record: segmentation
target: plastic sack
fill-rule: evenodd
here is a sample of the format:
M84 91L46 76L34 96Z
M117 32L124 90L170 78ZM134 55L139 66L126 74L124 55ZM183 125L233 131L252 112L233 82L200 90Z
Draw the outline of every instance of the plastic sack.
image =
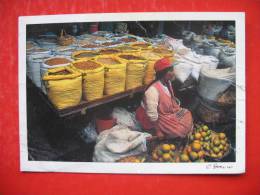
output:
M183 31L182 33L184 42L187 44L191 43L190 42L196 34L194 32L188 31Z
M65 56L53 56L53 57L45 59L43 61L40 66L40 71L41 79L47 71L49 69L60 67L62 67L70 65L70 64L72 61L71 59ZM47 62L45 61L54 59L57 58L63 58L68 60L69 61L71 62L67 63L55 65L49 65L45 63ZM41 82L41 87L43 92L46 94L46 89L44 83L45 82Z
M202 66L202 64L198 63L192 63L192 70L191 75L197 82L198 80L200 75L200 71Z
M37 43L33 41L26 41L26 53L33 51L36 47L38 47Z
M72 67L82 73L83 79L83 96L86 101L92 101L103 97L104 85L104 67L102 64L94 62L100 66L98 68L85 70L76 68L75 65L75 64L88 61L89 60L79 60L72 63Z
M126 127L121 125L117 125L112 128L104 131L99 134L96 143L93 157L93 161L96 162L114 162L124 157L128 156L137 155L147 151L146 142L146 138L151 137L151 135L147 133L143 133L135 131L133 131Z
M97 137L98 136L95 128L95 124L94 122L90 122L87 126L80 131L79 132L79 136L83 139L85 143L92 143L96 141Z
M123 54L118 55L121 60L122 58L122 61L126 62L126 90L133 89L135 88L143 85L143 81L147 64L147 60L139 55L141 54L139 53L132 54L130 53L128 54ZM129 58L127 59L123 56L128 56Z
M51 57L51 52L47 50L44 50L39 52L34 52L30 53L27 57L28 64L27 68L28 67L26 72L29 77L36 86L40 88L41 86L41 70L40 72L42 61L50 57Z
M161 59L162 58L158 55L150 51L145 51L140 53L140 56L146 59L147 59L147 65L144 78L144 84L147 85L152 82L155 78L155 74L154 65L157 60Z
M174 70L176 77L180 82L184 83L188 78L192 72L193 67L191 63L189 63L186 61L178 61L180 62L176 62L176 64L174 66Z
M219 61L218 59L213 56L210 56L202 55L200 59L200 63L201 62L203 68L206 67L204 68L212 69L216 69L218 65Z
M171 37L168 36L164 38L164 40L165 44L170 46L174 51L177 51L180 46L183 46L183 41L180 39L175 39Z
M224 47L221 51L219 56L219 60L221 65L224 65L225 68L230 67L232 67L236 65L236 52L234 48L228 47Z
M221 51L221 47L217 45L219 44L216 43L216 41L208 41L204 43L204 51L205 55L213 56L217 58L218 58Z
M140 52L140 48L129 46L131 45L123 45L121 46L115 47L121 51L121 53L133 53Z
M192 46L194 47L198 47L203 46L203 45L205 41L205 36L203 35L194 35L192 38Z
M171 37L167 37L166 39L165 37L165 43L169 45L170 45L173 50L180 55L184 55L188 53L190 50L189 48L184 46L183 44L183 40L181 39L175 39Z
M127 74L126 79L126 90L133 89L135 88L143 85L143 79L145 74L145 70L146 68L147 62L139 62L137 63L133 62L129 62L127 65L127 71L126 69Z
M93 59L97 56L100 55L94 51L82 50L78 50L80 51L76 51L72 53L72 58L75 60L82 60L80 59L88 60Z
M82 95L82 78L81 73L69 67L58 67L60 68L49 69L45 74L43 77L44 82L45 80L45 85L47 92L48 97L53 104L57 109L63 109L74 106L78 105L80 103ZM61 73L65 71L70 73L65 75Z
M117 108L114 108L112 113L112 117L116 119L117 123L117 124L126 126L127 127L133 130L135 130L139 131L141 127L140 128L140 124L137 121L135 115L135 113L132 113L128 111L124 108L120 107L115 107Z
M226 89L235 84L235 72L230 71L232 70L231 68L221 69L212 69L202 68L200 77L198 85L198 91L199 95L205 99L213 101L217 100L219 94L223 93Z
M136 43L132 43L131 46L134 48L136 48L140 50L141 51L149 50L153 48L152 45L152 44L145 42L134 42Z
M159 47L155 48L152 50L152 51L158 55L162 57L160 58L173 58L175 54L175 52L171 50Z
M126 70L126 63L121 60L115 56L111 55L107 56L103 55L105 56L99 56L95 58L95 61L102 64L105 68L104 77L105 78L104 83L104 93L107 95L111 95L125 91ZM102 63L98 60L102 59L106 58L120 62L116 64L112 64Z
M66 56L71 58L72 54L72 53L76 51L76 47L74 46L59 46L61 47L57 47L55 51L55 55L64 56Z
M180 45L176 51L176 53L183 56L190 52L192 50L190 48L186 47L183 45L181 47Z

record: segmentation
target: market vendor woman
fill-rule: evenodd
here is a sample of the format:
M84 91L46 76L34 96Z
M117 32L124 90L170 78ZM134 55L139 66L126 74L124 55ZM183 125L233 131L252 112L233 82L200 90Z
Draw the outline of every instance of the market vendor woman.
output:
M172 80L175 79L174 70L172 64L168 58L163 58L155 63L154 67L156 74L156 79L150 84L145 92L143 102L142 100L141 106L137 109L136 114L137 119L145 130L150 130L155 129L155 134L159 137L165 137L174 138L178 137L183 138L187 136L192 130L193 126L193 121L191 113L187 109L181 108L177 99L174 95L173 89L171 83Z

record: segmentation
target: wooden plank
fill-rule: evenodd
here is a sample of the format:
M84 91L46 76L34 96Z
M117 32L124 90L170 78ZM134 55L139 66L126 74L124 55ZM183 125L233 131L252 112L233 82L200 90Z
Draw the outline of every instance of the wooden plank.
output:
M112 95L107 95L99 99L89 102L82 100L79 105L72 107L60 110L59 110L51 103L46 94L43 93L39 88L35 86L33 82L28 78L29 83L37 92L41 98L46 104L54 112L60 117L68 117L72 116L76 114L84 113L86 110L102 105L121 99L127 97L133 96L134 94L144 92L146 86L142 86L132 89L116 94Z
M134 89L133 89L123 92L114 95L108 96L108 95L101 98L100 99L89 102L83 100L80 104L74 107L61 110L58 110L59 116L61 117L65 117L74 114L78 113L83 112L88 109L89 109L102 105L130 96L134 95L136 93L142 92L144 91L146 86L142 86Z

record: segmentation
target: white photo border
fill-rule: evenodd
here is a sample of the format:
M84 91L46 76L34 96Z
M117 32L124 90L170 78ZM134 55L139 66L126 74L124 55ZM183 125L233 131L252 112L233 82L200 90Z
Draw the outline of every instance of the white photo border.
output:
M238 174L245 173L245 115L246 111L245 106L245 95L245 13L244 12L147 12L143 13L108 13L86 14L47 15L35 16L19 16L19 66L18 70L19 92L19 120L20 142L20 170L31 172L66 172L89 173L106 173L147 174ZM236 29L236 148L236 162L226 162L216 163L212 162L198 163L111 163L89 162L66 162L44 161L32 161L28 160L27 129L26 74L26 25L31 24L71 23L76 22L105 22L108 21L182 21L235 21Z

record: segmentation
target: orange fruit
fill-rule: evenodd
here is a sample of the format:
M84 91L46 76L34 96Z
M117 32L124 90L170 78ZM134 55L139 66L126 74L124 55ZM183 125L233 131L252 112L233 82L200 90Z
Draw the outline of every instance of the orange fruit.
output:
M220 141L218 139L214 139L213 143L214 143L215 146L219 146L220 145Z
M213 148L214 153L219 153L220 151L220 149L216 147Z
M205 132L203 132L201 133L202 137L206 137L207 135L207 133Z
M171 159L171 155L168 153L164 153L163 155L163 159L166 161L170 160Z
M199 140L201 138L201 134L199 133L195 133L194 138L195 136L195 139Z
M200 141L198 140L194 140L193 143L200 143Z
M207 125L205 125L201 128L206 131L209 129Z
M164 152L166 152L170 151L171 147L169 144L163 144L161 147Z
M169 154L173 157L175 154L173 151L170 151Z
M226 141L224 140L220 140L220 143L223 145L227 144L226 143Z
M223 153L221 152L220 151L217 155L218 158L222 158L223 157Z
M224 149L224 147L221 143L221 145L219 145L219 149L222 150Z
M192 143L192 150L197 152L201 150L201 144L196 142L194 143Z
M196 152L192 151L192 153L191 151L189 155L191 159L193 161L194 161L198 159L198 154Z
M219 138L222 139L226 138L226 137L225 133L219 133Z
M203 158L205 154L205 152L201 150L201 151L198 152L198 156L199 158Z
M186 154L182 154L180 157L181 162L189 162L189 156Z
M174 151L176 148L177 147L173 144L170 144L170 149Z

